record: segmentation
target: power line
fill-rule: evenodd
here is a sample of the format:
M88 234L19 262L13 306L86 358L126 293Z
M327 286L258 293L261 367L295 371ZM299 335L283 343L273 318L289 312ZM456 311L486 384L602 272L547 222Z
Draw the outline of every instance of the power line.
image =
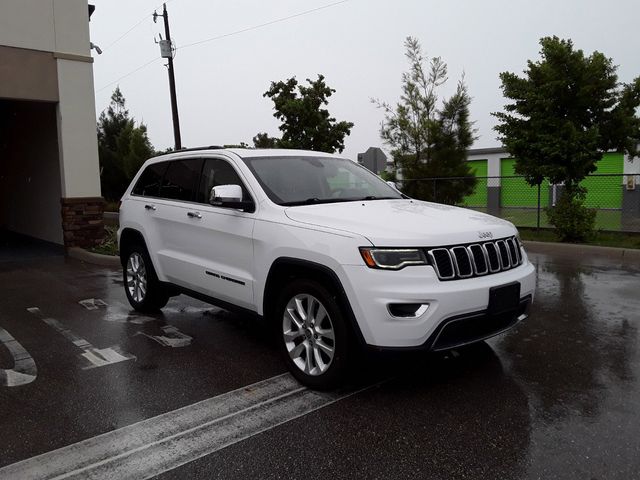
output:
M125 37L136 28L146 20L150 18L152 14L149 14L143 18L135 24L128 30L120 36L115 40L102 49L104 53L106 51Z
M96 90L96 94L114 84L118 83L122 80L139 71L157 61L162 59L160 57L156 57L126 74Z
M181 46L177 49L183 49L224 38L238 34L258 29L295 18L306 15L341 4L346 3L351 0L343 0L301 12L257 25L236 31L202 40Z
M111 48L114 45L120 41L140 25L154 15L151 13L142 18L125 32L101 50L104 52ZM161 4L153 9L154 11L163 6ZM174 0L168 0L164 3L169 3Z
M176 48L181 50L187 48L228 37L239 34L258 29L306 15L335 6L349 2L351 0L342 0L332 3L277 19L257 25L256 25L232 32L213 37L188 44ZM161 57L156 57L124 75L96 90L96 94L114 84L115 84L139 71L157 61L161 59ZM137 25L136 25L129 30L133 30ZM174 0L167 0L167 3Z

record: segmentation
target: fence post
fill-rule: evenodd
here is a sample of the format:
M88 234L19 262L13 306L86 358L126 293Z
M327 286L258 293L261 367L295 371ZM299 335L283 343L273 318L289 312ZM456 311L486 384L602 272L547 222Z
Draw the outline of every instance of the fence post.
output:
M539 231L540 227L540 218L541 198L541 182L542 184L541 180L538 184L537 199L537 222L536 231Z

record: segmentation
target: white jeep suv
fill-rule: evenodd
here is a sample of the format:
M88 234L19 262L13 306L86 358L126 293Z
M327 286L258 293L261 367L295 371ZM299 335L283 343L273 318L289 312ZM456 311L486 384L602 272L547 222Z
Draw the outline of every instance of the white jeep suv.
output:
M153 311L165 306L170 296L184 294L227 308L263 316L272 323L287 366L300 381L316 389L336 386L358 344L377 348L443 350L482 340L508 329L526 317L535 289L534 269L523 250L515 227L509 222L476 211L410 199L355 162L329 154L305 151L222 149L213 147L178 151L146 161L122 199L118 236L126 294L134 310Z

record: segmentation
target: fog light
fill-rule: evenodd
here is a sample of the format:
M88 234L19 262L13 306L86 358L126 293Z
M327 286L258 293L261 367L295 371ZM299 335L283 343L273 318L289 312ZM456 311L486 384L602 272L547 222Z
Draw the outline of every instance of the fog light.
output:
M427 303L423 304L419 303L396 303L388 305L388 309L390 313L393 317L400 318L416 318L422 315L428 310L429 304Z

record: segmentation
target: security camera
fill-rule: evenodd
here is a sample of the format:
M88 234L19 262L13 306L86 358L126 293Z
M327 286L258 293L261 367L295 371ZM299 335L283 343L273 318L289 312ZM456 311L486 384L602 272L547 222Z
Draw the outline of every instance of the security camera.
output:
M90 43L90 47L91 49L95 49L99 56L100 55L102 54L102 51L100 47L91 42Z

